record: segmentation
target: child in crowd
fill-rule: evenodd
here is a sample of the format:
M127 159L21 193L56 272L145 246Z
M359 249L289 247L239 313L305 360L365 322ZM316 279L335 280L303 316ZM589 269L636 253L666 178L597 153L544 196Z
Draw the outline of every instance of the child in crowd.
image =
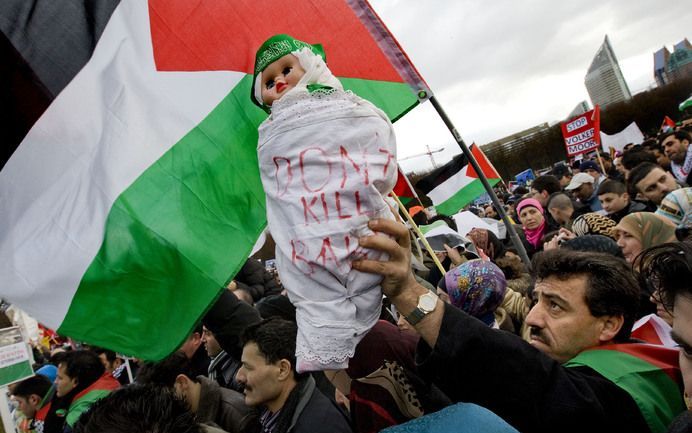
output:
M385 259L380 253L358 247L358 237L372 233L366 225L371 218L394 218L384 198L395 185L397 176L395 136L391 122L384 113L369 102L344 89L326 65L321 46L308 44L287 35L275 35L262 44L256 55L251 100L270 115L259 127L258 152L261 177L266 195L268 226L276 244L276 265L291 302L296 306L296 318L299 329L296 346L297 372L345 368L359 341L378 320L382 296L380 286L381 276L352 270L351 261L364 257L377 260Z
M597 192L598 198L602 206L608 217L617 223L625 216L634 212L641 212L646 210L646 205L635 201L631 201L625 185L621 182L614 180L605 180L599 187Z

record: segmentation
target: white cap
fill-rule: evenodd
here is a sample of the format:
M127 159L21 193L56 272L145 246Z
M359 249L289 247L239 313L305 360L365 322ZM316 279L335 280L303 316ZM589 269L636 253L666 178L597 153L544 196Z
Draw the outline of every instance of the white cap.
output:
M587 183L594 183L594 177L589 174L580 172L574 175L568 186L565 187L566 190L573 190L579 188L582 184Z

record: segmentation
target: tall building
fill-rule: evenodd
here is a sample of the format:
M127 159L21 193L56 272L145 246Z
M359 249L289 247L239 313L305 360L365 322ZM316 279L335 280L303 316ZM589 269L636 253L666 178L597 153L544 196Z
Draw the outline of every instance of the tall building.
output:
M610 104L631 99L631 94L629 89L620 69L618 62L607 35L603 43L596 54L591 64L585 77L585 85L593 105L599 105L603 108Z
M654 53L654 76L658 86L660 87L679 79L692 76L692 46L687 38L674 45L672 54L665 46Z
M585 100L577 104L567 117L566 119L571 119L575 117L585 113L591 109L588 104Z

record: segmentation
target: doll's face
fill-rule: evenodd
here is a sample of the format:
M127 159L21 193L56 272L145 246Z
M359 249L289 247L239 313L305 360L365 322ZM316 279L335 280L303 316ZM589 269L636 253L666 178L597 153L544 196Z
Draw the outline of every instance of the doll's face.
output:
M279 99L288 91L294 87L305 73L299 62L298 58L291 54L287 54L267 66L262 73L261 80L261 94L263 102L270 107L274 102Z

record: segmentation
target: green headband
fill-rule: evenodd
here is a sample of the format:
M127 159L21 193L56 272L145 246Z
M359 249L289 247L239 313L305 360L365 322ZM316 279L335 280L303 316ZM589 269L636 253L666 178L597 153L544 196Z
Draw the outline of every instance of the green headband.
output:
M271 37L262 44L256 53L252 86L251 91L251 100L261 108L268 112L268 107L255 99L255 85L258 74L262 72L268 65L286 55L306 47L326 61L326 57L323 49L320 44L316 44L312 45L296 39L286 34L279 34Z

